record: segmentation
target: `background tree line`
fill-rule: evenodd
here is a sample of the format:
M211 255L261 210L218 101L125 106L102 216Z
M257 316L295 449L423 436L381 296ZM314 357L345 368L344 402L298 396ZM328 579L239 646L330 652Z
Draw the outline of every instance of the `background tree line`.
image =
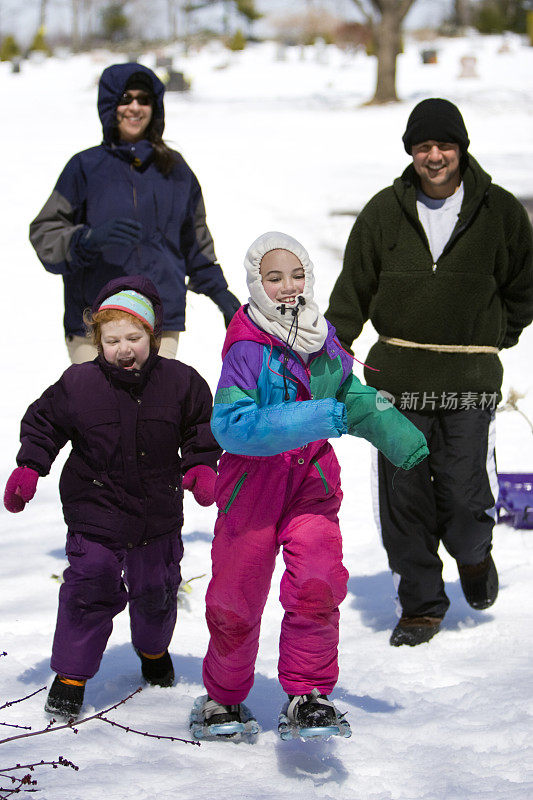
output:
M199 29L205 39L220 36L231 49L244 49L248 40L254 39L254 26L263 16L260 6L266 9L269 5L261 0L27 0L23 5L16 0L0 0L0 60L11 60L29 52L39 51L49 55L51 38L46 35L50 13L60 11L69 21L69 33L63 43L75 52L97 46L131 46L132 41L142 45L182 40L188 43L193 27L197 36ZM371 102L380 103L396 100L396 64L398 55L402 52L402 33L406 16L418 0L351 0L361 22L342 22L314 0L306 0L303 12L280 15L277 22L278 40L293 44L308 44L320 38L327 42L336 42L342 46L364 47L367 53L377 57L376 89ZM533 35L533 0L454 0L449 17L440 23L441 33L459 33L467 27L475 27L483 34L500 33L506 30ZM8 27L21 13L30 20L34 11L34 36L25 53ZM157 16L162 32L150 35L150 21ZM202 29L198 24L199 18L209 20ZM287 13L294 5L287 2Z

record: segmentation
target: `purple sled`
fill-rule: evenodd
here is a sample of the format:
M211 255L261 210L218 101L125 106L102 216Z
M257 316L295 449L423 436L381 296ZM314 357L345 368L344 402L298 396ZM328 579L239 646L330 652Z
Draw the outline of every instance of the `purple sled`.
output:
M516 529L533 529L533 473L498 473L499 494L496 506L498 522L508 522Z

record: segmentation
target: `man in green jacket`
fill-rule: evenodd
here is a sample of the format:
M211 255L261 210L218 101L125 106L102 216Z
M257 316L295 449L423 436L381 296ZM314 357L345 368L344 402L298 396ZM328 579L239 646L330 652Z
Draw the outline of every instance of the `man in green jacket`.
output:
M437 553L440 541L456 560L464 596L473 609L489 608L498 594L498 576L491 554L497 484L494 455L494 410L501 397L502 366L498 351L516 344L523 328L533 320L533 246L531 225L524 208L511 194L495 184L468 152L469 139L460 111L447 100L434 98L421 101L412 111L402 141L412 161L399 179L373 197L359 215L349 236L342 270L332 292L326 317L332 322L344 347L349 348L369 318L379 336L367 357L366 381L387 396L426 436L431 456L409 472L399 474L381 454L377 454L379 521L402 612L389 642L395 646L421 644L436 634L449 605L442 578L442 563Z

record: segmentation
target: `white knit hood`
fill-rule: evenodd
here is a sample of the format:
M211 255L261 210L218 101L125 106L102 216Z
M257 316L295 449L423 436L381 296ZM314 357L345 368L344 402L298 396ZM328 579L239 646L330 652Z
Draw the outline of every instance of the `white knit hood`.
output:
M289 344L297 353L308 355L321 349L327 335L327 323L314 301L313 290L314 282L313 265L305 248L294 238L281 232L274 231L265 233L258 237L249 248L244 261L247 277L247 283L250 294L248 313L253 322L268 333ZM293 315L289 307L286 314L281 313L280 304L271 300L267 295L263 287L260 272L261 261L265 254L276 249L286 250L294 254L302 265L305 277L304 289L300 296L306 302L297 306L297 319Z

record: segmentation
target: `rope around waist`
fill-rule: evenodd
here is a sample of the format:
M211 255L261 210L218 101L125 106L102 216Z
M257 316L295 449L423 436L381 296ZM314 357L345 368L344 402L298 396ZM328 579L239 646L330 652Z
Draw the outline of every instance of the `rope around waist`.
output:
M436 352L453 353L465 353L470 354L489 353L498 354L499 350L497 347L485 345L455 345L433 344L422 343L380 335L378 340L394 346L427 350Z

